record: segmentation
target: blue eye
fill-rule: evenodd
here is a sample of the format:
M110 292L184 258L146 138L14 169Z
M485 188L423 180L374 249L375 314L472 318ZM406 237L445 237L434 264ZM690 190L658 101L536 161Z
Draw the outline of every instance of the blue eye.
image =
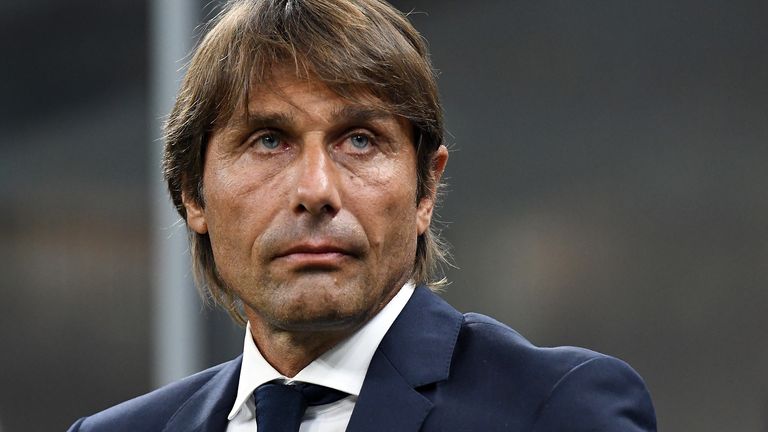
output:
M367 136L363 135L354 135L350 137L350 140L353 146L358 149L364 149L369 146L370 142L369 138Z
M280 145L281 141L276 135L268 134L270 135L264 135L260 137L256 140L258 144L268 149L276 149Z

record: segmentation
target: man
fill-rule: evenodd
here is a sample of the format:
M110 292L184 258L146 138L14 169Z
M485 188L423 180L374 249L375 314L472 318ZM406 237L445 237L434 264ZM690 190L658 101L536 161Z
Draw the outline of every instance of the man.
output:
M655 431L654 409L641 378L620 360L578 348L538 349L508 327L480 314L459 314L426 287L440 285L432 277L444 251L430 224L448 154L442 139L442 117L435 80L423 40L402 14L380 0L246 0L229 3L197 48L167 125L164 167L172 199L190 230L196 275L205 292L247 328L241 357L79 421L70 431L588 431Z

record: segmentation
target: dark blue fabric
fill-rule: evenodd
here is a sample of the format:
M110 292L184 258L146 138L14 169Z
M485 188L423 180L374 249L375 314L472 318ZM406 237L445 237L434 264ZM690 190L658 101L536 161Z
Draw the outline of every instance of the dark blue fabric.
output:
M639 375L623 361L596 352L574 347L542 348L532 344L510 328L488 317L477 314L462 315L425 287L419 287L382 341L373 358L347 430L353 432L474 432L517 431L524 432L656 432L655 414L648 391ZM226 427L226 415L234 402L240 363L238 359L154 392L78 421L69 432L138 432L145 431L224 432Z
M302 394L308 406L314 406L323 405L335 402L348 396L348 394L338 390L319 385L299 382L291 385Z
M258 387L254 393L255 411L258 432L298 432L307 403L301 392L291 386L270 382Z
M225 431L227 423L227 416L235 401L241 363L241 355L235 359L191 376L139 397L127 401L101 412L80 420L69 431L140 432L213 431Z
M269 382L260 386L254 391L255 413L259 432L298 432L304 412L308 406L322 405L337 401L348 395L342 392L322 386L304 383L297 383L293 385L286 385L275 382Z

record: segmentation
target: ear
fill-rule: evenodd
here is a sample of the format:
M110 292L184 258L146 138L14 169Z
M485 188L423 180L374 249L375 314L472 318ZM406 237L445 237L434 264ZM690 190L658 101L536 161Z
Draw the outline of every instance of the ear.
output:
M203 207L195 200L190 197L186 192L182 192L182 201L186 211L186 221L188 226L194 231L199 234L206 234L208 231L207 223Z
M433 156L430 170L434 187L418 202L416 217L418 235L424 234L429 227L437 198L437 188L448 160L448 151L444 144L440 146Z

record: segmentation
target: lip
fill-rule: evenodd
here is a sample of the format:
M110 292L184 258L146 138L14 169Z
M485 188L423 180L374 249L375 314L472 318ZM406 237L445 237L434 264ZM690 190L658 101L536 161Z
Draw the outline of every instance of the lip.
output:
M288 248L276 255L275 260L287 262L291 264L303 267L334 267L340 265L342 261L353 256L353 255L348 249L334 245L328 244L300 244Z

